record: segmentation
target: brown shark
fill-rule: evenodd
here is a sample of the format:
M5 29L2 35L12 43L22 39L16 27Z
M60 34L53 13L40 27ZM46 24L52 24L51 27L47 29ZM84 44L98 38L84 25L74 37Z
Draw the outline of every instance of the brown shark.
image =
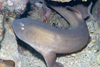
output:
M20 19L16 19L13 23L12 25L15 33L19 39L20 39L28 44L37 51L43 56L47 65L47 67L63 67L63 65L57 62L56 61L56 54L59 53L72 53L77 51L81 49L88 43L89 35L88 29L86 24L82 17L82 14L78 11L75 9L70 7L66 7L66 11L62 13L64 14L63 15L69 23L70 25L70 29L59 29L47 24L40 21L39 21L32 19L26 18Z

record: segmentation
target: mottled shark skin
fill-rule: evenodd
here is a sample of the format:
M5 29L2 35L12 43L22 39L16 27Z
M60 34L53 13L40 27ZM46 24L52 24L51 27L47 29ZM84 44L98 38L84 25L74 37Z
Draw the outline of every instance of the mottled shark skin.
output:
M72 53L77 51L81 49L85 46L87 45L89 37L89 34L87 26L85 22L82 17L81 13L73 8L69 7L66 7L66 12L63 12L64 16L66 19L70 24L70 29L62 29L56 28L43 22L32 19L26 18L20 19L16 19L13 23L12 25L15 33L19 39L20 39L28 44L37 51L43 56L47 65L47 67L62 67L64 66L60 63L56 62L56 54L59 53Z

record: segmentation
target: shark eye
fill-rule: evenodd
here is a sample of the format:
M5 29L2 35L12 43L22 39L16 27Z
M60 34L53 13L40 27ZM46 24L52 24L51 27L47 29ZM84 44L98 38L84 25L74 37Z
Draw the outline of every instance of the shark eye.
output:
M22 23L19 24L22 26L24 26L24 24Z

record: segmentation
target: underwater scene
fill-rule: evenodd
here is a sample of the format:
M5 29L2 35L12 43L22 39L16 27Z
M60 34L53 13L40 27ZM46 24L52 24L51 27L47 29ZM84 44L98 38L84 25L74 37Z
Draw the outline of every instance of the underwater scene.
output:
M0 0L0 67L100 67L100 0Z

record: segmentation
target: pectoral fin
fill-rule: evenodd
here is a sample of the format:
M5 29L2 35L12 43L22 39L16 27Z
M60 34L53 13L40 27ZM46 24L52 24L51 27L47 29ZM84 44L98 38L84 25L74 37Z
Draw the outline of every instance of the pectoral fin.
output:
M42 54L46 62L47 66L48 67L63 67L63 65L61 63L57 62L56 61L56 54L52 52L43 52Z

